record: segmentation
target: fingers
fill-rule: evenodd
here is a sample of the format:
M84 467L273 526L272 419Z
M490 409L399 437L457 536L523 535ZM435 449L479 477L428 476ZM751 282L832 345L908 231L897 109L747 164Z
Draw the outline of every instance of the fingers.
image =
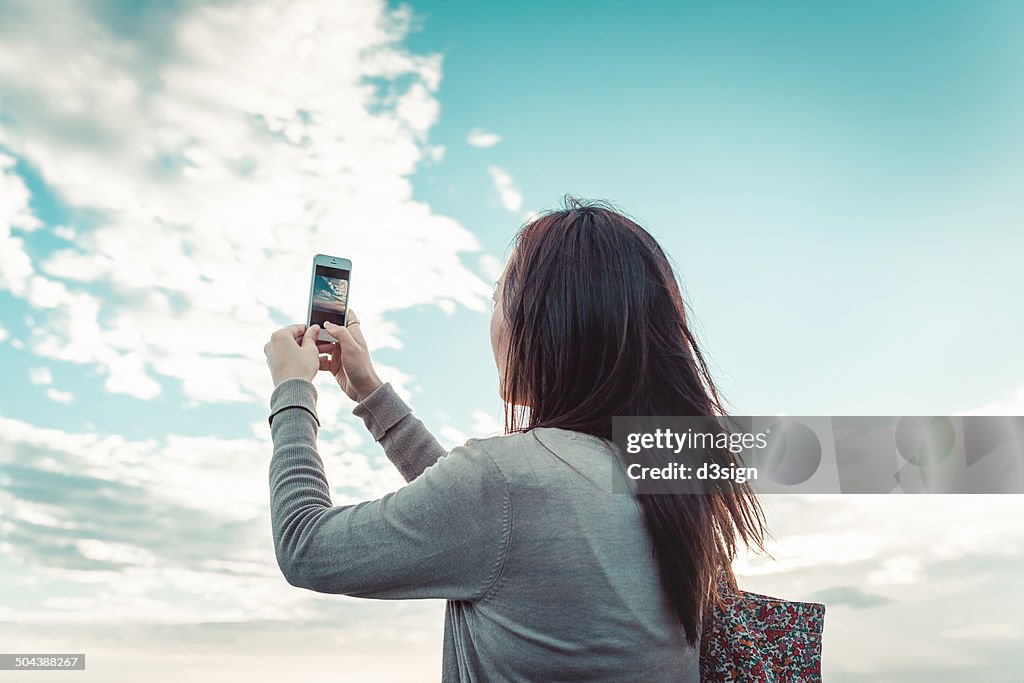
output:
M306 330L306 324L292 324L279 329L272 334L272 337L290 337L297 341L301 339Z
M306 329L302 337L301 345L303 348L316 349L316 342L319 331L319 326L315 324Z
M356 343L353 337L346 327L337 325L329 321L325 321L324 328L329 334L337 340L339 347L343 350L347 347L351 348L351 345Z
M337 340L343 352L347 348L354 351L356 346L361 346L347 327L336 325L330 322L325 322L325 329Z
M316 346L319 354L328 354L325 356L320 356L320 369L328 371L335 375L341 366L341 354L340 345L336 342L317 341Z
M347 315L346 328L355 339L364 349L368 348L364 337L363 336L361 324L357 324L361 322L353 309L349 309Z

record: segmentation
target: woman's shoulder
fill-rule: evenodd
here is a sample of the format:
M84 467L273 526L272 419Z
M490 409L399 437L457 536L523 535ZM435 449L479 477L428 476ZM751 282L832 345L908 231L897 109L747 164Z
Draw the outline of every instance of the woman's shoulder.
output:
M609 454L614 447L614 442L586 433L551 427L538 427L526 431L478 438L470 438L465 445L467 449L488 454L507 478L514 478L517 473L525 471L535 474L539 466L552 464L561 461L580 459L593 460L595 454Z
M568 446L608 447L615 445L612 441L588 433L552 427L536 427L528 430L482 437L475 437L467 440L466 446L472 445L490 451L502 451L521 448L544 450L545 445L552 443L557 443Z

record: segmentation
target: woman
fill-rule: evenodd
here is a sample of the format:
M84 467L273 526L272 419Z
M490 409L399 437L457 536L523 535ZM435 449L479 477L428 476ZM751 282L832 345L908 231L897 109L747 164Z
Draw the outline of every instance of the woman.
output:
M277 331L265 349L275 385L270 404L274 450L270 471L272 523L278 563L290 584L317 591L386 599L447 598L442 680L588 680L697 681L701 616L717 599L717 580L722 571L732 581L730 566L738 541L763 549L763 514L749 487L726 482L711 495L632 495L611 493L612 472L619 454L610 438L613 415L713 415L725 412L687 322L679 286L665 254L648 232L607 205L569 200L565 209L544 214L520 230L512 255L495 289L491 338L505 410L506 435L470 441L447 454L390 386L376 376L357 320L353 315L347 327L325 326L338 343L315 342L317 330L299 325ZM317 447L316 390L310 380L320 371L330 371L357 405L354 409L409 484L376 500L333 508Z

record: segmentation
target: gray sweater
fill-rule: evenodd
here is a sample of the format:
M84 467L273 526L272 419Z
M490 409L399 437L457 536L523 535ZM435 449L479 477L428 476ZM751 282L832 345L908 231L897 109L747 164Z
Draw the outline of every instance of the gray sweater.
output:
M290 584L320 592L381 599L446 598L442 681L698 681L698 651L688 645L659 585L652 545L634 496L611 493L614 444L594 436L553 428L469 441L447 453L387 383L353 408L408 483L379 499L334 507L317 448L316 388L299 377L278 384L271 396L273 451L269 474L273 536L278 564Z

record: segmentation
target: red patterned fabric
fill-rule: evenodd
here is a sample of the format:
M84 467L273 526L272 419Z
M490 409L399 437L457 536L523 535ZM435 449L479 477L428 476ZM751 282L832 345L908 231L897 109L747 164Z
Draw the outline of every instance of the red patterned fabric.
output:
M755 683L799 683L821 681L821 639L826 605L820 603L796 602L726 587L723 579L722 589L723 604L710 612L703 625L701 643L700 665L702 682L740 681Z

